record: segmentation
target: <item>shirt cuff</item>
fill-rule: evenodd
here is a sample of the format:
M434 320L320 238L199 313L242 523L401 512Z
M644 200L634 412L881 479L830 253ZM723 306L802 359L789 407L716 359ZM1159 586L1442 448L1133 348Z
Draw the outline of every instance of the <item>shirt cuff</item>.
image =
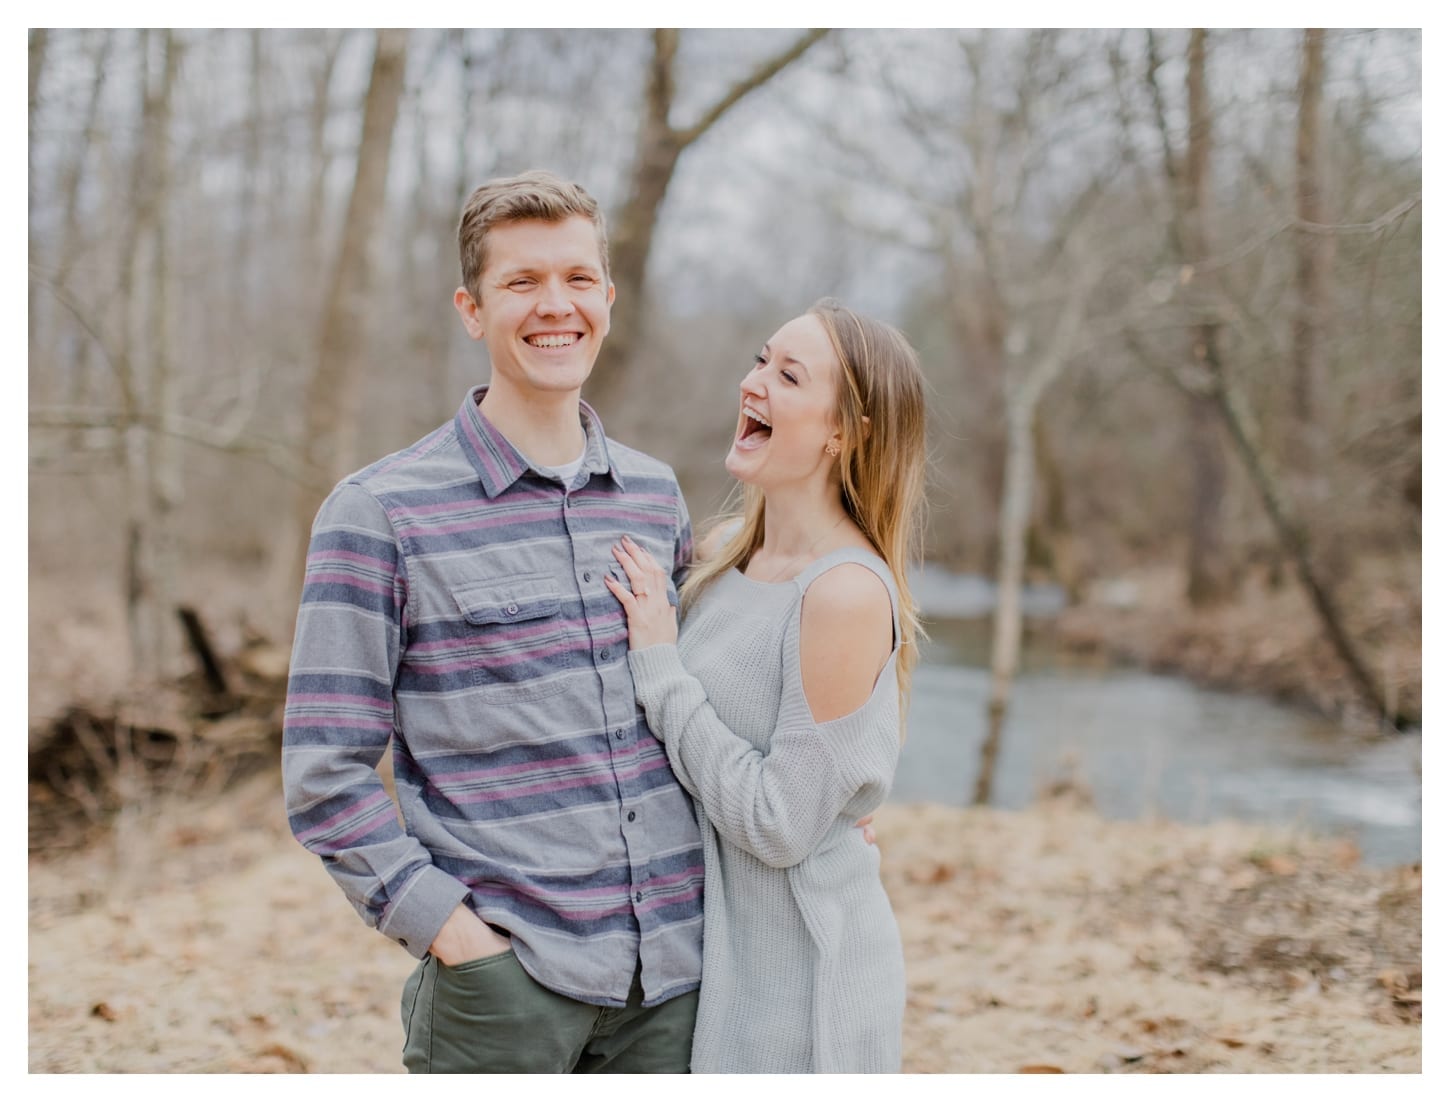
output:
M452 912L469 894L468 888L455 878L432 865L423 868L404 888L388 908L379 927L380 932L396 941L415 958L422 959Z

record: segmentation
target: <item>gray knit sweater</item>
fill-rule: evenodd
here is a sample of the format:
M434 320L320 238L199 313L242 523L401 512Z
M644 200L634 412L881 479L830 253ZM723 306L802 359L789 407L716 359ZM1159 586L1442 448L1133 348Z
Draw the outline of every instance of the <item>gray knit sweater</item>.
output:
M899 1072L905 985L900 935L879 877L879 854L852 824L885 800L900 748L895 649L865 705L849 715L819 724L812 719L799 672L801 601L809 584L831 567L854 561L878 573L891 595L898 648L897 592L886 564L872 554L845 548L817 560L791 581L768 585L732 569L711 585L685 619L677 645L660 645L629 653L637 695L682 784L695 798L705 843L705 921L703 977L692 1057L694 1072Z

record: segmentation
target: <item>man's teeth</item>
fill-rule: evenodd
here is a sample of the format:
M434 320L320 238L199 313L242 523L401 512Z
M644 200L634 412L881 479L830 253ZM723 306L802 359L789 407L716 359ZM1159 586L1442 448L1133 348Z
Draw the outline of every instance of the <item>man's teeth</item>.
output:
M572 345L577 340L573 334L565 335L534 336L526 338L527 342L536 347L547 348L557 348Z

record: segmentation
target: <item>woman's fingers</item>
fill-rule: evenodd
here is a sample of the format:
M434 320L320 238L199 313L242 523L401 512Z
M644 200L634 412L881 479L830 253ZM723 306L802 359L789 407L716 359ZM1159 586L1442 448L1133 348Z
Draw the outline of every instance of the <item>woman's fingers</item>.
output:
M643 569L636 561L628 549L619 545L612 548L613 553L623 568L632 589L642 589L647 587L643 584L645 575Z
M621 603L624 607L627 615L633 611L636 606L636 599L632 591L622 585L606 573L603 578L604 583Z
M627 535L622 537L622 541L625 547L640 568L648 574L662 577L664 572L662 567L647 550L641 547Z

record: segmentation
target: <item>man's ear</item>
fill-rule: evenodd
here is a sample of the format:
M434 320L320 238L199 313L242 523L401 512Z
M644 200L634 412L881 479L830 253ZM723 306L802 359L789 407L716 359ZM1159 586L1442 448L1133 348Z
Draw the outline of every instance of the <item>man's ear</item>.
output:
M611 280L608 284L607 295L607 305L612 307L615 297L615 285Z
M456 289L453 300L454 305L470 338L476 341L482 339L484 335L483 323L478 304L467 289L461 286Z

